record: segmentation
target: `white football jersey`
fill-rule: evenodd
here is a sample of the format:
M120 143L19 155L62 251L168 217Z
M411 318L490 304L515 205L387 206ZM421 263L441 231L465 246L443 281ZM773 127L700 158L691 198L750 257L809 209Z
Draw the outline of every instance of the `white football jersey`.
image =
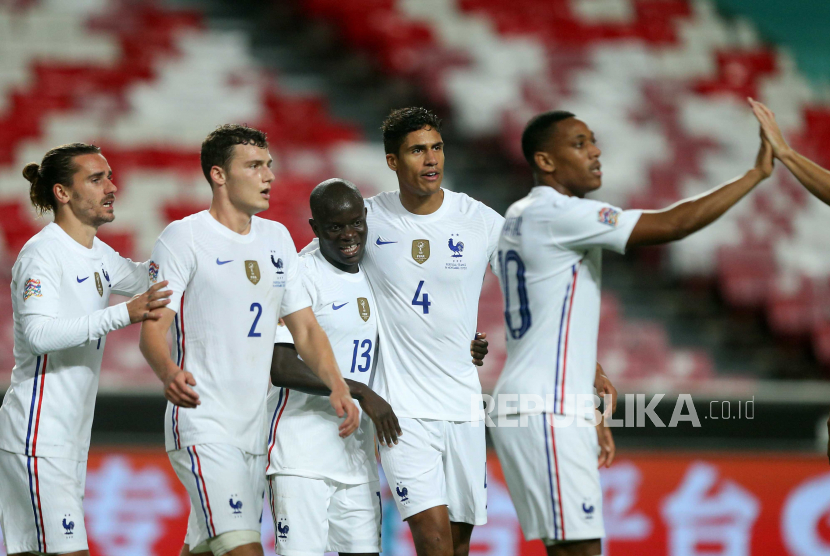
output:
M269 466L268 473L330 479L345 484L361 484L378 480L374 443L374 428L371 419L362 413L359 428L345 439L339 436L340 419L333 410L327 396L310 395L286 388L272 387L268 397L268 416L270 423L268 442ZM303 283L312 301L312 308L318 321L328 337L343 377L369 385L373 374L377 334L377 309L371 289L363 271L353 274L341 271L326 261L319 249L302 256L300 262L303 269ZM275 343L294 343L286 326L278 326Z
M0 409L0 449L19 454L86 460L106 334L130 324L126 302L109 307L110 293L132 296L148 290L147 264L135 263L122 257L110 247L95 237L91 250L69 237L58 224L50 223L26 243L13 266L11 289L14 325L14 351L15 363L10 387Z
M488 263L495 269L498 238L504 219L490 208L464 194L444 190L443 203L437 211L428 215L413 215L402 206L398 192L386 192L366 200L369 231L363 265L374 291L378 305L379 337L378 367L375 390L389 401L398 417L404 417L453 421L471 421L471 403L482 394L479 377L470 355L470 343L475 336L479 298Z
M542 396L548 405L534 410L593 418L593 406L577 407L578 395L592 396L597 358L597 343L600 309L602 248L624 253L628 239L642 212L637 210L626 211L598 201L565 196L546 186L537 186L524 198L509 207L499 243L500 279L505 306L507 360L494 391L494 396L509 394L530 394ZM502 404L496 404L496 413L516 413L518 403L514 402L507 408Z
M265 454L265 415L274 337L278 318L311 305L300 279L299 262L294 244L286 228L278 222L253 217L249 234L237 234L215 220L207 210L169 224L154 247L149 273L152 281L168 280L173 294L168 307L177 313L170 330L174 339L172 358L179 366L193 374L201 404L195 408L182 408L168 403L165 421L166 448L169 452L193 445L212 443L229 444L252 454Z

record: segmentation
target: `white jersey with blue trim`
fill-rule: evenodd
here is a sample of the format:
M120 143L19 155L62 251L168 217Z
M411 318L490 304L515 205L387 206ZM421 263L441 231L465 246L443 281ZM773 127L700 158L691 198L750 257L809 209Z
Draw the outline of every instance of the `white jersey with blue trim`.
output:
M87 459L94 408L107 333L131 324L126 302L109 307L110 294L115 293L131 297L148 289L147 263L135 263L122 257L109 246L94 237L92 249L82 246L54 223L50 223L26 243L13 266L11 288L14 326L14 367L10 386L0 408L0 450L31 456L59 457L83 461Z
M593 418L593 407L590 402L577 408L580 395L592 396L597 358L597 343L600 313L602 248L624 253L628 239L641 214L638 210L622 210L602 202L563 195L548 186L536 186L529 195L509 207L499 242L500 279L505 308L507 360L494 391L494 396L530 394L543 397L546 407L536 407L526 412L566 414ZM496 414L518 413L518 399L508 404L496 404Z
M272 387L268 397L269 436L268 441L268 474L292 475L319 479L324 478L351 485L362 484L378 480L377 465L374 447L374 427L371 419L362 412L359 427L353 434L345 438L339 436L340 419L333 410L327 396L310 395L286 388ZM343 377L371 386L377 342L377 308L372 291L363 271L353 274L341 271L329 263L318 249L300 257L303 274L303 283L312 301L312 308L318 321L328 338ZM286 326L278 326L275 343L293 343L293 339Z
M167 280L173 293L168 308L177 313L170 330L174 340L172 358L181 368L193 374L201 404L195 408L181 408L168 403L165 419L166 450L171 451L198 444L229 444L251 454L265 454L266 406L274 336L279 317L310 306L310 300L301 283L299 263L294 244L286 228L278 222L253 217L248 235L237 234L215 220L207 210L170 224L160 236L154 248L149 269L152 282Z
M369 231L363 265L375 294L378 306L379 334L378 367L375 390L387 400L399 417L460 421L470 421L478 415L471 409L480 402L481 388L477 370L471 361L470 346L476 331L479 299L488 263L495 269L498 237L504 219L490 208L464 194L443 190L442 206L432 214L418 215L408 212L400 202L399 192L386 192L366 200Z

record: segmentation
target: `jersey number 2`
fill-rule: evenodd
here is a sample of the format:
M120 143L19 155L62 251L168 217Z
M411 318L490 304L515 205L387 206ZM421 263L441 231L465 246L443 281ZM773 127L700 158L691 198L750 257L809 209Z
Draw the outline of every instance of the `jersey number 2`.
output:
M262 314L262 306L258 303L251 303L250 310L252 312L256 311L256 315L253 322L247 337L261 337L261 333L256 331L257 324Z

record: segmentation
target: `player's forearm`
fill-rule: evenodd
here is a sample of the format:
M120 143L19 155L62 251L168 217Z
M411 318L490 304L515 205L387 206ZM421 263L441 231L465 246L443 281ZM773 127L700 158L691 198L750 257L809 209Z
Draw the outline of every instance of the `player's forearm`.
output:
M308 327L301 335L294 334L295 344L296 349L311 371L322 380L326 387L332 390L345 385L342 375L338 367L329 341L325 333L315 321L313 325Z
M154 372L164 385L167 381L181 369L173 362L170 356L166 338L166 328L158 321L146 321L142 323L139 343L140 351Z
M271 371L271 379L274 386L289 388L312 395L327 396L331 394L331 389L299 358L295 349L287 344L275 345ZM357 381L345 379L351 395L356 401L364 398L367 386Z
M791 149L779 158L796 178L807 190L826 204L830 204L830 172L809 159Z
M125 302L81 317L71 318L54 318L38 315L31 315L23 317L23 324L24 334L33 352L38 355L79 346L105 336L110 332L124 327L130 324L130 318Z
M641 217L629 242L628 246L666 243L682 239L714 222L746 195L766 177L760 170L753 168L739 178L700 195L681 201L662 211L645 211ZM643 235L637 234L637 228L648 223L653 233Z

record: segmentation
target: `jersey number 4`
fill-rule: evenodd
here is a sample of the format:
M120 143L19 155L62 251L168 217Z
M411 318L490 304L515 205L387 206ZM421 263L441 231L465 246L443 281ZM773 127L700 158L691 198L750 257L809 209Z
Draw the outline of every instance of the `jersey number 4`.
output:
M529 307L525 276L525 265L518 253L513 250L508 250L505 254L499 251L498 255L501 272L502 284L505 307L504 309L505 323L513 339L519 339L531 328L531 315ZM512 262L515 266L516 287L519 304L518 310L520 319L517 327L511 317L511 292L509 267Z
M429 314L429 308L432 304L429 300L428 294L424 292L420 300L419 297L425 281L421 280L418 285L414 296L412 302L412 306L421 306L423 310L423 314Z

